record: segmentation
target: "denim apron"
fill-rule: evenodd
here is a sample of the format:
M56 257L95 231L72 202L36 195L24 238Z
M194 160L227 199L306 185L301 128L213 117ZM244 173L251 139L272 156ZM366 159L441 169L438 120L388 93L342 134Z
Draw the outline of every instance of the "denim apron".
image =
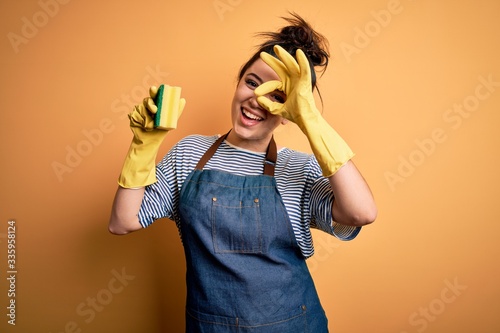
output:
M262 333L319 333L328 332L327 320L317 294L313 281L297 243L286 210L276 186L274 175L274 166L277 154L274 140L269 144L264 165L264 175L242 176L215 170L203 170L203 166L213 155L221 143L226 138L227 134L218 139L200 160L195 170L190 173L182 187L180 197L181 234L187 263L187 274L186 333L231 333L235 332Z

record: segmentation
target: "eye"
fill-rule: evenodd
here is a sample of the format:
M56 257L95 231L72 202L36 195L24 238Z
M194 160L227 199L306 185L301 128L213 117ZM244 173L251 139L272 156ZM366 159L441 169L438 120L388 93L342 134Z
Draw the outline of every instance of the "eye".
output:
M274 92L276 93L272 93L270 96L273 101L280 103L284 103L286 99L284 95Z
M259 86L254 80L250 79L246 79L245 82L247 85L248 86L255 89L256 88Z

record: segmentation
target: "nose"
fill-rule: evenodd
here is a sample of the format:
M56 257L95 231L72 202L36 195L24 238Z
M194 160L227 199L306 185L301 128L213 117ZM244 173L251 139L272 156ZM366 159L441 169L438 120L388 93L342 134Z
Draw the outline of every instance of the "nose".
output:
M249 103L252 108L257 109L263 109L260 105L257 100L257 96L255 95L251 97Z

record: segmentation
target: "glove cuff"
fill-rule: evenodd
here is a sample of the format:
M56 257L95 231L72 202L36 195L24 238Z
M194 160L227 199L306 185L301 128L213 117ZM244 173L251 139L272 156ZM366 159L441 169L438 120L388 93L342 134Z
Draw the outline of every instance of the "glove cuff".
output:
M131 144L123 165L122 170L118 178L118 183L121 187L128 188L134 188L147 186L156 182L156 158L160 144L156 142L145 143L139 142L135 139L134 139Z
M319 115L314 121L308 121L303 123L299 126L308 139L312 150L321 168L324 177L329 177L334 174L355 155L348 145L336 131L328 124L324 118Z

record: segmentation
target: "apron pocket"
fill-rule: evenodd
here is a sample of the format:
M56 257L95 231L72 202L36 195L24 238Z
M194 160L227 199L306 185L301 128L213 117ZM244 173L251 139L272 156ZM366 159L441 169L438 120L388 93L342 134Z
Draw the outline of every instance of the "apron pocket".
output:
M224 199L213 197L212 202L211 218L214 249L215 253L262 253L262 230L259 201L258 197L245 200L231 200L227 198Z
M277 317L270 321L254 320L249 321L241 318L203 313L186 308L186 322L187 332L194 333L202 332L205 333L231 333L235 332L250 333L328 333L328 327L327 320L322 311L318 312L308 312L304 305L293 310L286 315Z

